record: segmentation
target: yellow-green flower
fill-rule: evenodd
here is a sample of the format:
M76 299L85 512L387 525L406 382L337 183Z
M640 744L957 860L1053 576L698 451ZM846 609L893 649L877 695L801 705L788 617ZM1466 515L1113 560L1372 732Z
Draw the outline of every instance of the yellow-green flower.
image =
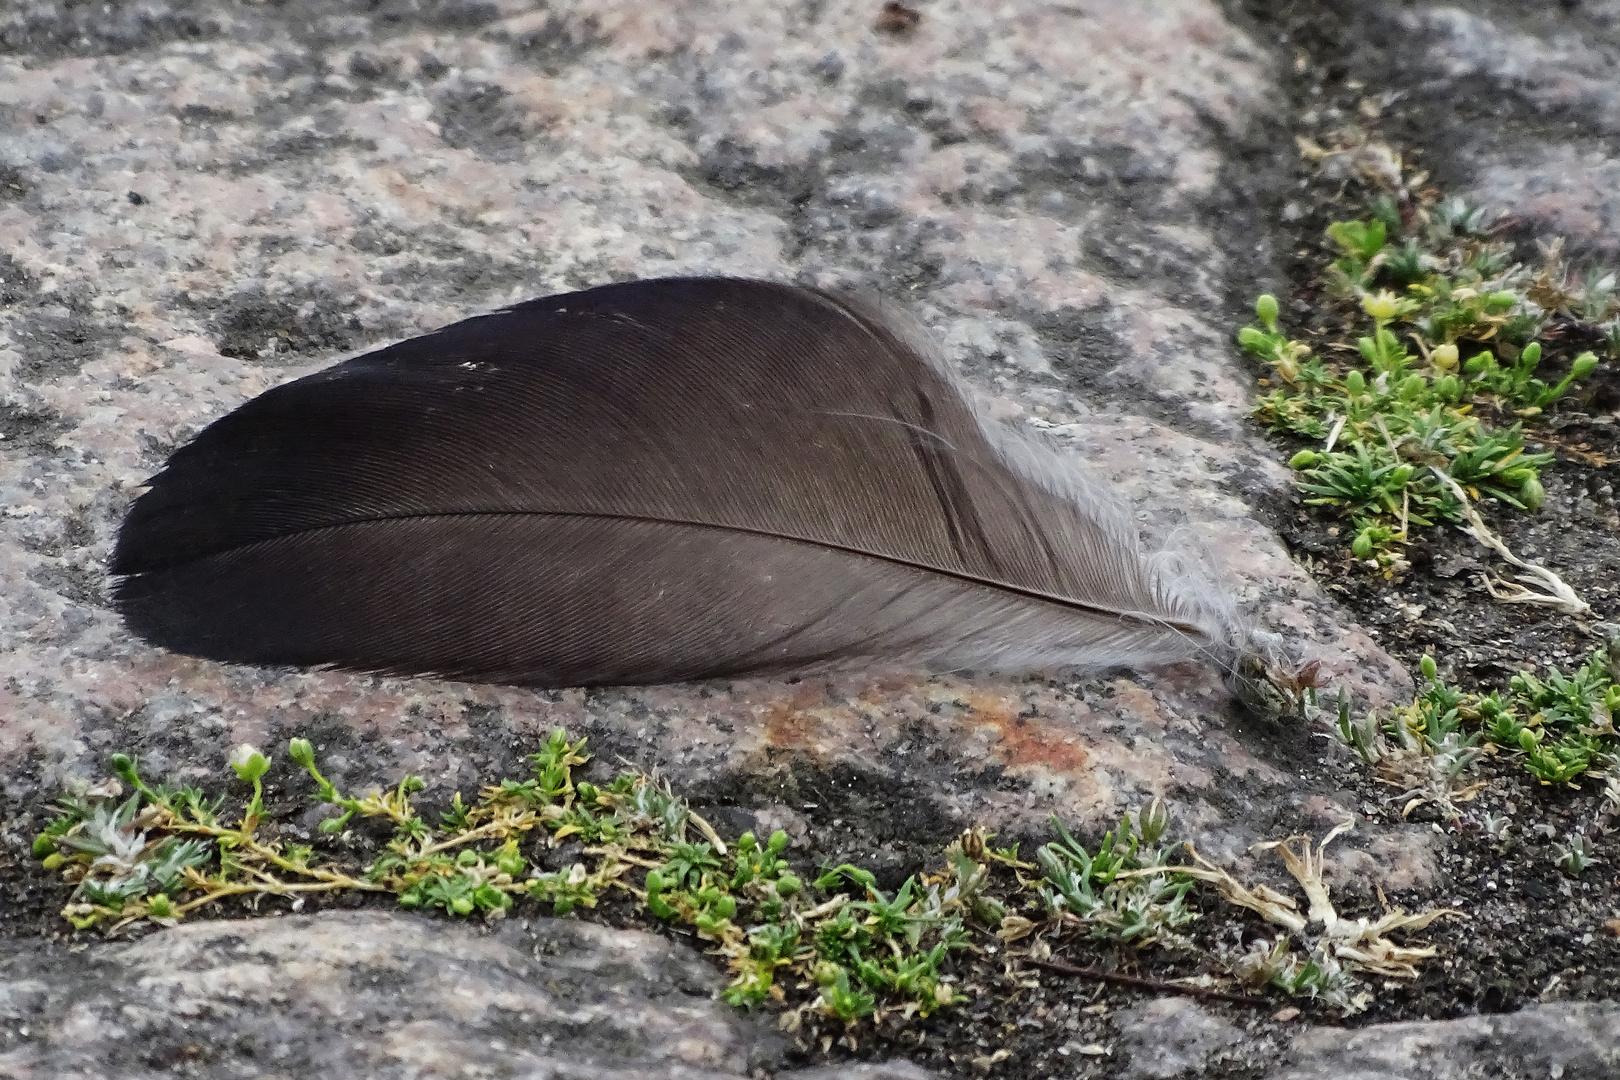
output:
M1382 290L1364 296L1362 303L1367 314L1376 320L1383 322L1391 320L1402 313L1402 305L1398 297L1390 290Z

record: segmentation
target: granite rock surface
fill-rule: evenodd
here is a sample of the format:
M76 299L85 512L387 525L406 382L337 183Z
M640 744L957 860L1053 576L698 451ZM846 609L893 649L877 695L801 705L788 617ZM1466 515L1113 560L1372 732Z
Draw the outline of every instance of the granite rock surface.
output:
M1513 1014L1374 1025L1360 1030L1321 1026L1308 1027L1275 1048L1261 1048L1246 1028L1185 999L1162 999L1122 1014L1117 1025L1124 1064L1119 1074L1125 1080L1169 1080L1221 1074L1222 1069L1273 1080L1471 1080L1480 1076L1520 1080L1555 1076L1563 1080L1603 1080L1620 1068L1620 1008L1612 1005L1537 1004ZM1277 1057L1284 1059L1280 1065L1262 1064Z
M14 800L48 797L68 776L94 776L110 750L138 751L154 776L196 777L241 741L270 746L310 731L340 780L365 784L416 771L443 793L510 766L536 734L564 724L610 754L663 770L698 799L862 823L875 850L982 821L1007 830L1037 828L1051 811L1088 826L1156 794L1170 797L1210 854L1226 858L1293 822L1315 829L1351 810L1316 773L1320 741L1239 716L1216 672L1191 665L1143 677L1029 678L861 671L827 678L562 694L231 667L170 655L129 639L105 603L104 560L124 507L169 451L234 405L331 359L526 297L623 278L688 273L757 275L876 290L924 319L999 416L1037 430L1125 491L1153 535L1179 528L1214 558L1252 613L1374 702L1397 698L1406 675L1326 601L1257 515L1286 496L1285 472L1245 420L1250 379L1229 339L1234 296L1245 303L1268 258L1253 190L1267 179L1264 136L1276 110L1270 56L1210 3L1031 5L930 4L911 32L883 33L871 4L403 3L192 4L155 0L98 13L69 4L23 3L0 22L0 122L4 122L0 344L4 519L0 536L0 787ZM899 796L881 809L861 794L877 788Z
M1540 234L1567 236L1569 252L1612 261L1620 252L1620 163L1614 151L1620 136L1620 86L1613 76L1620 59L1620 4L1566 4L1567 11L1522 5L1420 6L1400 14L1397 24L1413 51L1417 69L1428 76L1411 90L1416 96L1465 103L1444 120L1442 175L1463 180L1463 190L1483 207L1510 207L1522 225Z
M1328 1080L1332 1078L1430 1080L1465 1080L1476 1076L1558 1077L1562 1080L1600 1080L1620 1071L1620 1009L1612 1005L1535 1005L1508 1016L1477 1016L1455 1020L1381 1025L1361 1031L1319 1028L1299 1036L1291 1046L1293 1064L1275 1075L1271 1080Z
M1306 33L1274 43L1299 58L1312 43L1328 54L1311 79L1336 71L1362 84L1366 93L1354 113L1375 118L1386 132L1410 137L1405 147L1421 154L1412 164L1451 191L1491 210L1509 210L1523 235L1565 238L1570 255L1612 263L1620 249L1620 163L1615 152L1620 132L1620 86L1612 76L1620 57L1620 5L1610 0L1584 0L1531 5L1485 0L1473 3L1315 3ZM1334 104L1317 107L1306 101L1300 119L1325 130L1359 118Z
M723 978L689 949L647 934L558 919L508 920L489 927L404 914L329 911L320 915L189 923L136 941L77 947L29 939L0 941L0 1077L21 1080L69 1075L139 1079L175 1075L252 1078L346 1075L383 1078L506 1077L528 1080L743 1080L929 1080L931 1074L905 1061L836 1064L798 1069L788 1063L788 1042L766 1018L739 1012L713 999ZM1166 998L1121 1013L1106 1051L1122 1080L1177 1080L1235 1069L1271 1080L1468 1080L1479 1077L1603 1080L1620 1068L1620 1006L1536 1004L1512 1015L1378 1025L1360 1031L1308 1026L1281 1044L1185 998Z
M1286 471L1245 419L1251 379L1230 330L1274 273L1288 159L1283 73L1295 57L1262 15L1211 0L923 3L910 31L878 30L878 4L478 0L144 0L106 5L20 0L0 10L0 838L0 904L43 802L72 778L98 778L110 751L138 752L149 776L214 776L231 746L310 735L334 780L361 787L416 771L441 795L518 769L537 737L560 725L590 737L601 757L661 769L721 826L787 829L814 858L853 854L898 878L969 822L1027 832L1052 812L1093 828L1151 795L1166 795L1204 854L1229 863L1256 840L1325 827L1352 807L1333 780L1323 739L1241 716L1214 672L1191 666L1138 675L1027 678L889 671L629 690L551 692L225 666L169 655L128 639L105 603L104 562L123 510L146 477L200 427L266 389L342 357L526 297L640 276L721 272L873 289L921 317L999 417L1040 432L1125 491L1152 536L1180 527L1213 554L1256 620L1284 634L1369 702L1399 699L1406 677L1290 560L1270 528L1289 494ZM21 938L0 946L0 1075L137 1074L115 1056L141 1044L150 1075L191 1061L201 1075L299 1075L300 1064L385 1075L740 1076L781 1064L774 1035L710 1000L716 976L690 952L651 938L541 920L484 931L402 916L357 913L192 926L81 951ZM1320 4L1385 91L1424 105L1413 132L1443 180L1589 252L1614 253L1620 8L1607 1L1569 5ZM1239 1060L1255 1075L1457 1078L1474 1075L1606 1076L1616 1014L1611 1006L1539 1006L1512 1016L1308 1033L1284 1047L1180 1000L1120 1022L1120 1076L1191 1076ZM1361 827L1331 867L1338 888L1439 889L1425 827ZM920 1078L903 1062L781 1075Z
M10 943L0 963L0 1076L24 1078L65 1075L153 1077L181 1072L218 1076L516 1077L624 1080L655 1076L699 1080L747 1077L752 1064L779 1055L781 1040L767 1027L714 999L721 975L689 950L652 936L563 920L505 924L493 933L416 916L369 912L190 924L134 942L73 953L54 943Z

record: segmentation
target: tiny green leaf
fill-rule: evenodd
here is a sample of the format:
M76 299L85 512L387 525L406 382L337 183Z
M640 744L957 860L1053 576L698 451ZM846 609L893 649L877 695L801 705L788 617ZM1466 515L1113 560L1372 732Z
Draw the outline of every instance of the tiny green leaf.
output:
M1529 511L1537 511L1542 504L1545 497L1544 487L1536 477L1533 475L1525 480L1519 490L1519 499Z

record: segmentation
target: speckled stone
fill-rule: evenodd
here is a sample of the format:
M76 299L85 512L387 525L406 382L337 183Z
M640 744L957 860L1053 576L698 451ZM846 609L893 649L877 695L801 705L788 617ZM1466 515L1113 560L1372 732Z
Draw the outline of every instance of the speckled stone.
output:
M1294 1040L1291 1066L1275 1073L1271 1080L1462 1080L1488 1076L1568 1080L1603 1080L1620 1074L1620 1005L1612 1003L1532 1005L1514 1014L1468 1017L1464 1019L1377 1025L1357 1032L1326 1027L1311 1029Z
M12 942L0 949L0 1076L22 1080L70 1075L145 1078L179 1074L220 1077L527 1078L547 1080L742 1080L756 1064L779 1060L783 1043L768 1024L714 1000L720 974L690 951L650 935L551 919L488 930L415 916L355 912L234 922L197 922L129 944L101 945L80 953L39 942Z
M659 768L700 801L743 805L737 825L786 822L815 845L857 819L895 873L972 821L1014 832L1041 828L1049 812L1093 826L1154 795L1166 796L1207 855L1234 859L1256 840L1329 824L1350 808L1318 763L1327 742L1297 727L1242 718L1214 672L1192 664L1142 676L1044 679L886 671L618 691L553 692L225 666L168 654L129 639L104 602L104 561L122 513L143 480L200 427L269 387L350 353L545 292L640 276L720 272L864 287L901 300L929 325L999 416L1045 433L1131 496L1154 533L1176 528L1209 553L1259 622L1283 634L1370 702L1389 703L1407 688L1405 673L1321 595L1257 515L1285 498L1288 474L1246 418L1251 382L1230 333L1270 264L1269 236L1252 193L1269 179L1262 132L1278 111L1271 60L1210 1L923 4L921 25L901 36L874 29L876 5L849 0L783 5L628 0L226 4L154 0L113 12L25 2L0 15L0 621L0 792L34 805L72 776L96 776L111 750L137 751L150 775L192 779L215 773L231 745L311 734L337 781L365 785L417 771L439 798L507 769L556 725L590 736L603 757ZM1391 872L1423 884L1428 871L1364 855L1340 876L1362 884ZM1403 827L1361 835L1420 854Z
M1497 1076L1507 1080L1604 1080L1620 1073L1620 1004L1533 1004L1515 1013L1444 1020L1370 1025L1360 1029L1308 1025L1286 1042L1281 1063L1274 1063L1277 1053L1240 1026L1188 999L1162 998L1121 1013L1115 1023L1119 1036L1111 1051L1122 1059L1117 1074L1123 1080L1183 1080L1229 1073L1264 1076L1269 1080L1467 1080Z
M1121 1080L1172 1080L1176 1078L1202 1075L1220 1053L1243 1042L1243 1034L1236 1025L1210 1012L1190 998L1167 997L1157 999L1123 1013L1115 1022L1120 1036L1116 1051L1126 1058Z
M904 1061L839 1064L797 1070L786 1067L787 1044L767 1018L736 1011L712 998L723 977L690 950L651 935L556 919L508 920L489 925L369 911L190 923L131 942L69 947L37 940L0 941L0 1077L30 1080L69 1075L142 1079L166 1076L270 1078L336 1075L398 1080L447 1077L548 1080L928 1080L930 1073ZM1358 1030L1308 1026L1293 1038L1280 1065L1270 1044L1185 998L1165 998L1122 1012L1115 1022L1119 1038L1107 1048L1124 1080L1192 1079L1228 1065L1275 1080L1461 1080L1481 1076L1607 1080L1620 1066L1620 1007L1610 1005L1533 1005L1515 1014L1381 1025Z
M1614 149L1620 133L1620 3L1599 0L1580 4L1376 5L1384 10L1373 17L1394 21L1388 39L1379 41L1368 59L1373 70L1388 69L1388 85L1371 85L1369 94L1395 90L1399 108L1422 113L1432 151L1423 161L1453 190L1490 209L1511 212L1519 226L1541 237L1565 236L1570 254L1612 262L1620 255L1620 161Z

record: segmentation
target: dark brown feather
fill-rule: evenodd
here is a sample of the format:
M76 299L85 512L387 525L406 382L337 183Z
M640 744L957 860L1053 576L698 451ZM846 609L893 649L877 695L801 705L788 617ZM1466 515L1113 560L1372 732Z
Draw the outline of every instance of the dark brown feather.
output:
M867 306L805 288L731 279L673 279L615 285L533 301L379 350L272 390L218 421L174 455L127 515L112 561L117 605L136 633L166 648L227 661L319 665L541 685L654 682L784 669L871 656L1010 666L1160 662L1229 642L1221 605L1169 578L1140 552L1129 518L1097 490L1030 461L1039 454L989 427L911 329Z

